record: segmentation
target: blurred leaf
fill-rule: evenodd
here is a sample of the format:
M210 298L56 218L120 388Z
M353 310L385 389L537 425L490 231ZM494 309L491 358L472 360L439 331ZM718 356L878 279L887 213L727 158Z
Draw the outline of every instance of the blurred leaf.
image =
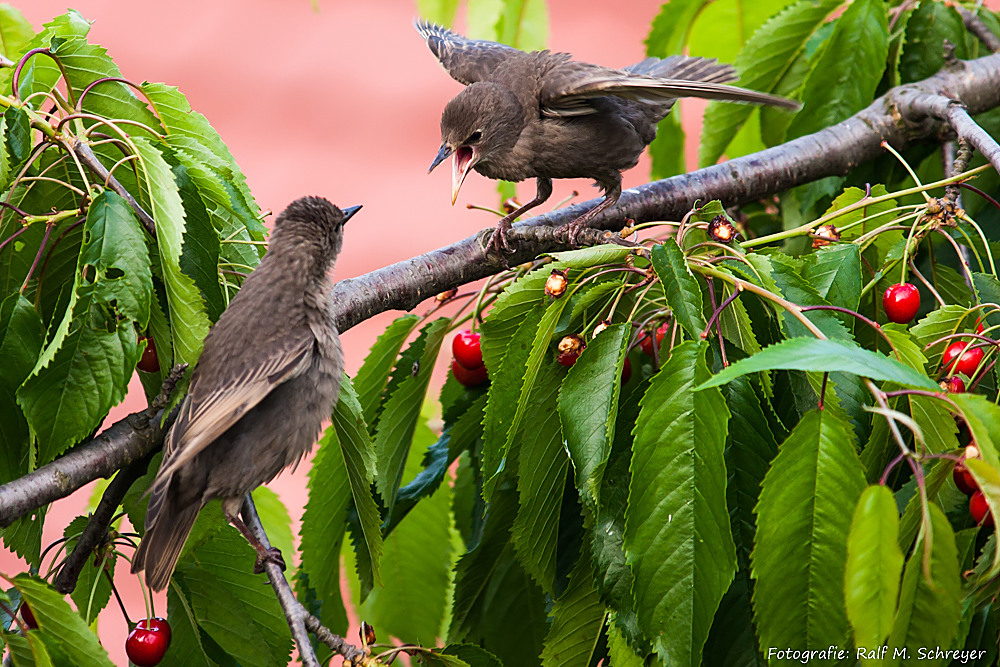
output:
M941 509L935 503L929 503L931 537L922 534L906 564L901 585L898 607L887 645L907 649L909 655L916 655L919 648L931 646L950 646L960 618L961 610L961 578L954 533ZM930 541L929 560L925 562L925 542ZM899 652L886 663L894 665L899 664ZM925 572L930 575L930 581L926 577Z
M655 139L651 143L649 147L649 153L652 160L650 178L655 180L667 178L676 175L686 173L685 148L685 133L681 121L681 102L678 101L667 116L659 122ZM675 3L668 3L663 6L667 7Z
M292 647L286 620L265 576L252 574L256 554L238 532L226 526L192 548L189 543L187 557L180 560L174 575L189 600L200 628L225 651L245 667L286 666Z
M847 559L845 569L845 597L848 617L854 629L855 645L865 647L881 646L890 634L899 589L904 557L898 545L899 515L893 494L884 485L869 486L862 494L855 509L847 544Z
M645 41L647 55L661 58L682 53L687 45L687 38L692 25L700 13L706 6L710 4L710 0L672 0L661 5L659 12L653 20L649 34Z
M763 481L757 512L756 545L752 554L753 575L756 580L753 601L761 647L778 646L797 649L846 644L850 630L844 602L844 573L851 514L865 486L863 472L854 449L853 438L847 425L826 412L814 410L805 414L780 449Z
M654 649L667 664L689 664L696 660L708 635L712 617L735 572L735 553L725 501L726 476L723 450L729 413L720 391L696 392L692 388L710 376L704 360L707 343L686 342L673 349L670 357L653 380L642 401L642 411L635 425L628 507L626 511L625 550L635 578L633 589L641 631L652 640Z
M418 12L422 17L430 21L446 26L451 26L454 20L455 13L458 5L458 0L417 0Z
M547 3L543 0L502 0L502 8L495 26L496 36L496 41L513 46L525 51L531 51L544 49L546 45L548 36L548 22Z
M703 313L701 288L688 267L683 252L672 238L666 240L663 244L652 246L652 264L664 290L667 301L676 320L692 340L700 340L700 335L706 324Z
M837 20L833 31L822 53L817 58L805 83L802 95L803 107L792 121L787 132L787 138L800 137L838 123L870 104L885 67L888 52L886 7L883 0L854 0Z
M584 500L594 507L599 504L599 493L604 471L615 435L615 425L626 346L632 332L630 324L616 324L608 327L592 340L565 377L559 392L558 412L562 427L564 445L570 456L575 474L576 486Z
M833 9L842 4L842 0L799 0L781 11L753 32L733 63L739 75L739 86L766 92L775 92L783 77L787 76L793 59L803 52L807 40ZM699 153L699 168L716 163L754 110L753 106L711 102L707 108Z
M19 10L5 3L0 6L0 53L10 59L16 60L25 50L26 45L34 37L35 33L31 23L27 21Z
M879 381L890 381L906 386L938 391L937 385L924 374L917 372L894 359L865 349L851 342L798 337L788 339L768 347L752 357L740 360L722 370L706 382L695 388L699 390L722 385L739 376L766 370L785 369L826 372L840 371Z
M962 61L969 58L966 46L967 30L957 9L944 2L926 1L918 3L907 22L905 40L899 65L900 83L908 83L922 80L938 72L945 64L945 56L944 41L949 42L955 49L954 56Z

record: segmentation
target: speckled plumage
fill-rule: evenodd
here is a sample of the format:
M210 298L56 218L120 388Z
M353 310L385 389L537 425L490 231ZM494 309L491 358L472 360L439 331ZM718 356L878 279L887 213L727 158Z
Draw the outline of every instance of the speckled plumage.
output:
M677 98L688 96L797 108L797 103L779 97L723 84L736 79L735 69L710 59L674 56L665 59L649 58L620 70L571 60L570 54L543 51L528 53L491 41L467 39L433 23L417 22L416 28L447 72L467 86L445 106L441 121L442 145L432 167L454 154L453 201L470 168L489 178L519 181L535 177L539 191L534 199L502 219L490 244L507 248L504 233L518 216L545 201L551 193L553 178L591 177L605 191L605 200L570 224L571 236L600 211L614 204L621 193L621 172L636 165L643 149L655 138L657 123L667 115Z
M276 219L269 249L205 339L203 351L192 374L189 390L165 442L163 461L152 486L145 524L147 530L133 561L132 572L145 570L147 583L156 591L165 587L199 510L211 499L221 498L226 516L242 529L236 518L245 495L296 462L312 447L337 398L344 363L337 331L330 317L331 282L327 274L341 249L343 224L357 208L344 213L323 198L307 197L295 201Z

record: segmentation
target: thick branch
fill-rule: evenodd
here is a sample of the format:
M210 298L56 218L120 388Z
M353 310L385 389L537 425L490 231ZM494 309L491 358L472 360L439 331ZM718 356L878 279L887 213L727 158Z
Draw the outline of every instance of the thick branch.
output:
M896 87L853 116L836 125L776 147L710 167L626 190L617 204L591 221L594 228L613 230L624 228L627 218L639 222L681 218L696 201L719 199L727 206L742 205L817 179L845 174L862 163L883 155L882 140L899 149L947 131L946 118L930 112L941 98L960 101L973 115L1000 105L1000 55L992 55L952 66L921 82ZM331 316L342 332L364 320L387 310L409 310L428 297L496 273L501 268L497 259L484 255L483 232L462 241L336 284ZM147 433L129 424L134 415L114 425L96 439L30 475L0 487L0 527L34 509L67 495L87 481L112 474L116 469L149 453L162 444L163 430ZM598 203L594 200L529 219L514 226L512 239L517 245L510 263L526 262L540 253L566 247L550 228L564 225Z
M320 623L297 599L282 571L281 567L270 561L264 561L264 569L288 622L293 638L298 648L300 660L307 667L321 667L308 635L311 631L334 651L348 660L366 656L363 652L332 632ZM265 548L270 548L270 543L261 523L251 496L247 494L241 512L244 523Z
M960 13L967 29L978 38L981 43L994 53L1000 52L1000 37L994 34L975 12L961 6L955 5Z

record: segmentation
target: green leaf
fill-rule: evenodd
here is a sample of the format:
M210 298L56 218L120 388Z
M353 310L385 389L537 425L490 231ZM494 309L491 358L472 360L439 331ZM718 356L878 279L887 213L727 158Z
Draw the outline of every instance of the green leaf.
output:
M877 485L866 488L858 502L847 541L847 559L845 569L845 598L848 617L854 629L855 645L862 647L882 646L891 631L904 559L898 543L899 525L899 514L893 494L884 486Z
M591 665L594 659L605 616L605 609L594 586L594 575L589 559L582 557L571 575L567 590L554 604L551 614L551 623L541 656L542 667L561 667L565 665Z
M960 332L967 314L967 308L958 305L950 304L936 308L909 329L923 348L944 336ZM952 341L948 340L939 343L928 349L923 350L931 367L935 367L939 364L944 350Z
M840 371L879 381L890 381L906 386L934 390L940 389L931 379L894 359L865 349L846 341L826 340L796 337L769 346L756 355L735 362L695 389L700 390L724 384L739 376L761 371L778 369L826 372Z
M27 422L16 400L16 390L31 372L43 344L44 334L41 320L31 303L18 291L6 297L0 304L0 356L3 360L4 371L0 375L0 485L9 482L28 472L29 454L29 431Z
M906 36L899 66L901 83L909 83L925 79L941 70L945 64L945 53L944 42L948 41L954 48L955 57L962 60L969 59L966 43L967 30L957 9L943 2L920 2L906 23Z
M972 277L977 297L978 303L984 304L987 303L1000 304L1000 283L994 275L976 272L972 272ZM986 316L986 326L991 327L1000 324L1000 313L996 312L992 312ZM989 312L988 308L985 312Z
M189 600L184 595L179 585L172 582L167 591L168 619L171 626L171 638L169 653L164 656L175 664L190 667L214 667L215 663L211 661L206 653L194 613Z
M416 314L406 314L393 321L377 339L354 378L354 383L365 418L370 430L374 427L376 419L391 372L404 342L421 320Z
M850 630L844 602L844 573L851 514L865 486L863 472L854 449L853 438L848 425L825 412L815 410L805 414L782 446L763 482L758 509L756 545L752 554L752 575L756 579L753 601L761 646L804 649L846 644Z
M683 328L692 340L699 340L706 323L704 319L701 290L695 278L688 268L683 253L672 238L659 245L654 246L652 250L652 263L666 295L667 301L676 320Z
M449 576L452 557L452 543L450 535L450 520L451 490L449 484L439 485L436 492L418 503L401 523L385 538L380 568L383 584L372 591L356 612L381 632L405 642L432 645L441 632L450 585ZM421 470L419 454L435 441L434 434L421 422L416 430L410 455L407 459L405 479L413 479Z
M228 527L222 527L200 543L186 546L186 557L181 557L174 575L189 600L200 629L244 667L269 667L287 664L292 647L286 620L265 576L253 574L254 552L239 533Z
M27 574L20 574L11 581L29 605L40 629L45 632L46 645L50 645L73 657L73 663L79 667L113 667L106 651L100 644L97 637L78 614L71 609L62 596L50 588L48 584Z
M219 237L203 200L192 178L191 170L177 160L177 156L164 151L163 155L170 164L184 208L186 219L182 250L179 260L181 271L194 280L205 305L207 314L211 321L217 321L226 306L219 280L219 267L221 247ZM247 266L227 267L245 272L256 267L256 263Z
M113 574L118 555L112 553L108 556L95 559L93 555L87 559L80 571L75 588L71 593L71 597L80 615L88 626L93 623L99 613L108 603L112 594L111 583L105 575L105 570ZM64 530L63 536L69 538L65 543L66 553L70 553L75 547L79 537L89 522L86 516L78 516Z
M740 77L739 86L769 92L776 92L781 81L789 74L790 63L804 51L806 42L831 11L842 4L842 0L799 0L777 14L754 32L736 57L734 64ZM699 152L699 166L704 167L716 163L755 109L751 106L713 102L707 107Z
M823 50L816 60L805 83L802 95L803 107L793 119L787 131L787 138L793 138L812 133L842 121L871 103L885 67L888 53L888 36L886 7L883 0L855 0L836 21L834 29Z
M635 425L628 508L626 512L625 550L635 578L633 589L640 627L666 664L691 664L700 653L710 628L711 619L735 572L735 554L725 500L726 475L723 452L729 414L720 391L694 392L692 388L710 375L704 360L707 344L689 342L679 345L655 377L642 400L642 411Z
M525 421L532 426L525 431L521 439L518 457L520 461L518 478L519 508L512 529L512 539L518 558L528 573L548 595L555 596L559 524L570 461L565 448L557 401L561 382L566 376L566 369L551 358L543 361L537 377L537 382L529 397Z
M681 100L674 105L671 113L659 122L655 139L651 143L649 147L649 154L652 162L650 175L651 179L663 179L676 175L686 173L685 152L685 133L681 121ZM664 7L674 4L666 3Z
M407 456L437 356L450 323L450 319L440 318L426 325L421 332L421 342L423 348L417 367L399 382L385 402L374 438L377 468L375 481L379 492L385 503L387 512L391 513L402 478Z
M610 325L593 339L566 376L559 393L558 410L567 449L575 471L576 485L583 498L595 506L599 503L599 494L604 470L614 438L622 369L625 357L625 349L631 334L631 326L627 324Z
M821 297L832 305L856 311L859 305L862 285L862 271L860 253L856 244L845 243L823 247L811 255L813 261L806 265L803 276L817 291ZM853 317L847 324L849 329L854 327Z
M91 204L84 227L84 242L78 260L74 288L66 313L28 378L17 392L18 399L39 447L39 462L48 462L96 429L111 408L123 399L139 354L135 323L144 326L149 316L149 295L152 289L150 269L142 232L130 208L115 194L105 191Z
M209 321L200 292L193 279L182 272L180 264L185 232L185 215L181 198L170 168L159 149L154 144L139 137L134 140L144 173L151 202L151 213L155 221L160 261L165 284L175 363L194 363L200 353L203 340L209 329Z
M345 376L341 389L340 397L334 411L332 427L328 432L339 443L344 465L346 469L361 535L355 534L355 546L361 582L364 590L368 590L376 583L380 582L379 565L382 553L382 540L379 511L372 493L372 486L375 480L376 460L374 446L368 435L356 393Z
M705 6L709 4L709 0L673 0L662 5L658 14L653 20L649 34L645 41L647 55L660 58L682 53L687 44L687 36L693 23Z
M34 36L35 32L30 22L26 20L20 11L8 4L4 3L0 7L0 53L11 59L16 59L26 50L26 46Z
M446 26L451 26L454 20L455 13L458 5L458 0L418 0L417 4L418 12L422 17L430 21Z
M918 648L950 646L960 619L961 576L954 533L943 511L932 502L929 506L931 537L929 559L925 562L926 543L930 538L922 534L905 566L898 606L888 646L906 649L908 655L917 656ZM900 664L896 651L887 664L893 665ZM941 664L940 659L927 664Z

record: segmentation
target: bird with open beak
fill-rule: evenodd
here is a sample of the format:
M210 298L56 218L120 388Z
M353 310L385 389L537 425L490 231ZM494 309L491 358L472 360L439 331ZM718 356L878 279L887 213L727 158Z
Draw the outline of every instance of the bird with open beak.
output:
M514 219L549 199L553 178L591 178L603 189L605 199L561 229L574 244L578 233L598 214L616 203L621 194L622 171L636 165L643 150L656 136L657 123L666 116L679 96L799 108L797 101L724 84L737 78L733 67L710 59L681 56L650 58L620 70L571 60L570 54L545 51L527 53L492 41L469 39L428 21L417 21L416 28L448 74L467 86L445 106L441 120L441 146L429 170L452 156L452 204L471 169L489 178L513 181L536 178L537 193L532 200L500 219L487 246L502 254L510 249L506 236Z

